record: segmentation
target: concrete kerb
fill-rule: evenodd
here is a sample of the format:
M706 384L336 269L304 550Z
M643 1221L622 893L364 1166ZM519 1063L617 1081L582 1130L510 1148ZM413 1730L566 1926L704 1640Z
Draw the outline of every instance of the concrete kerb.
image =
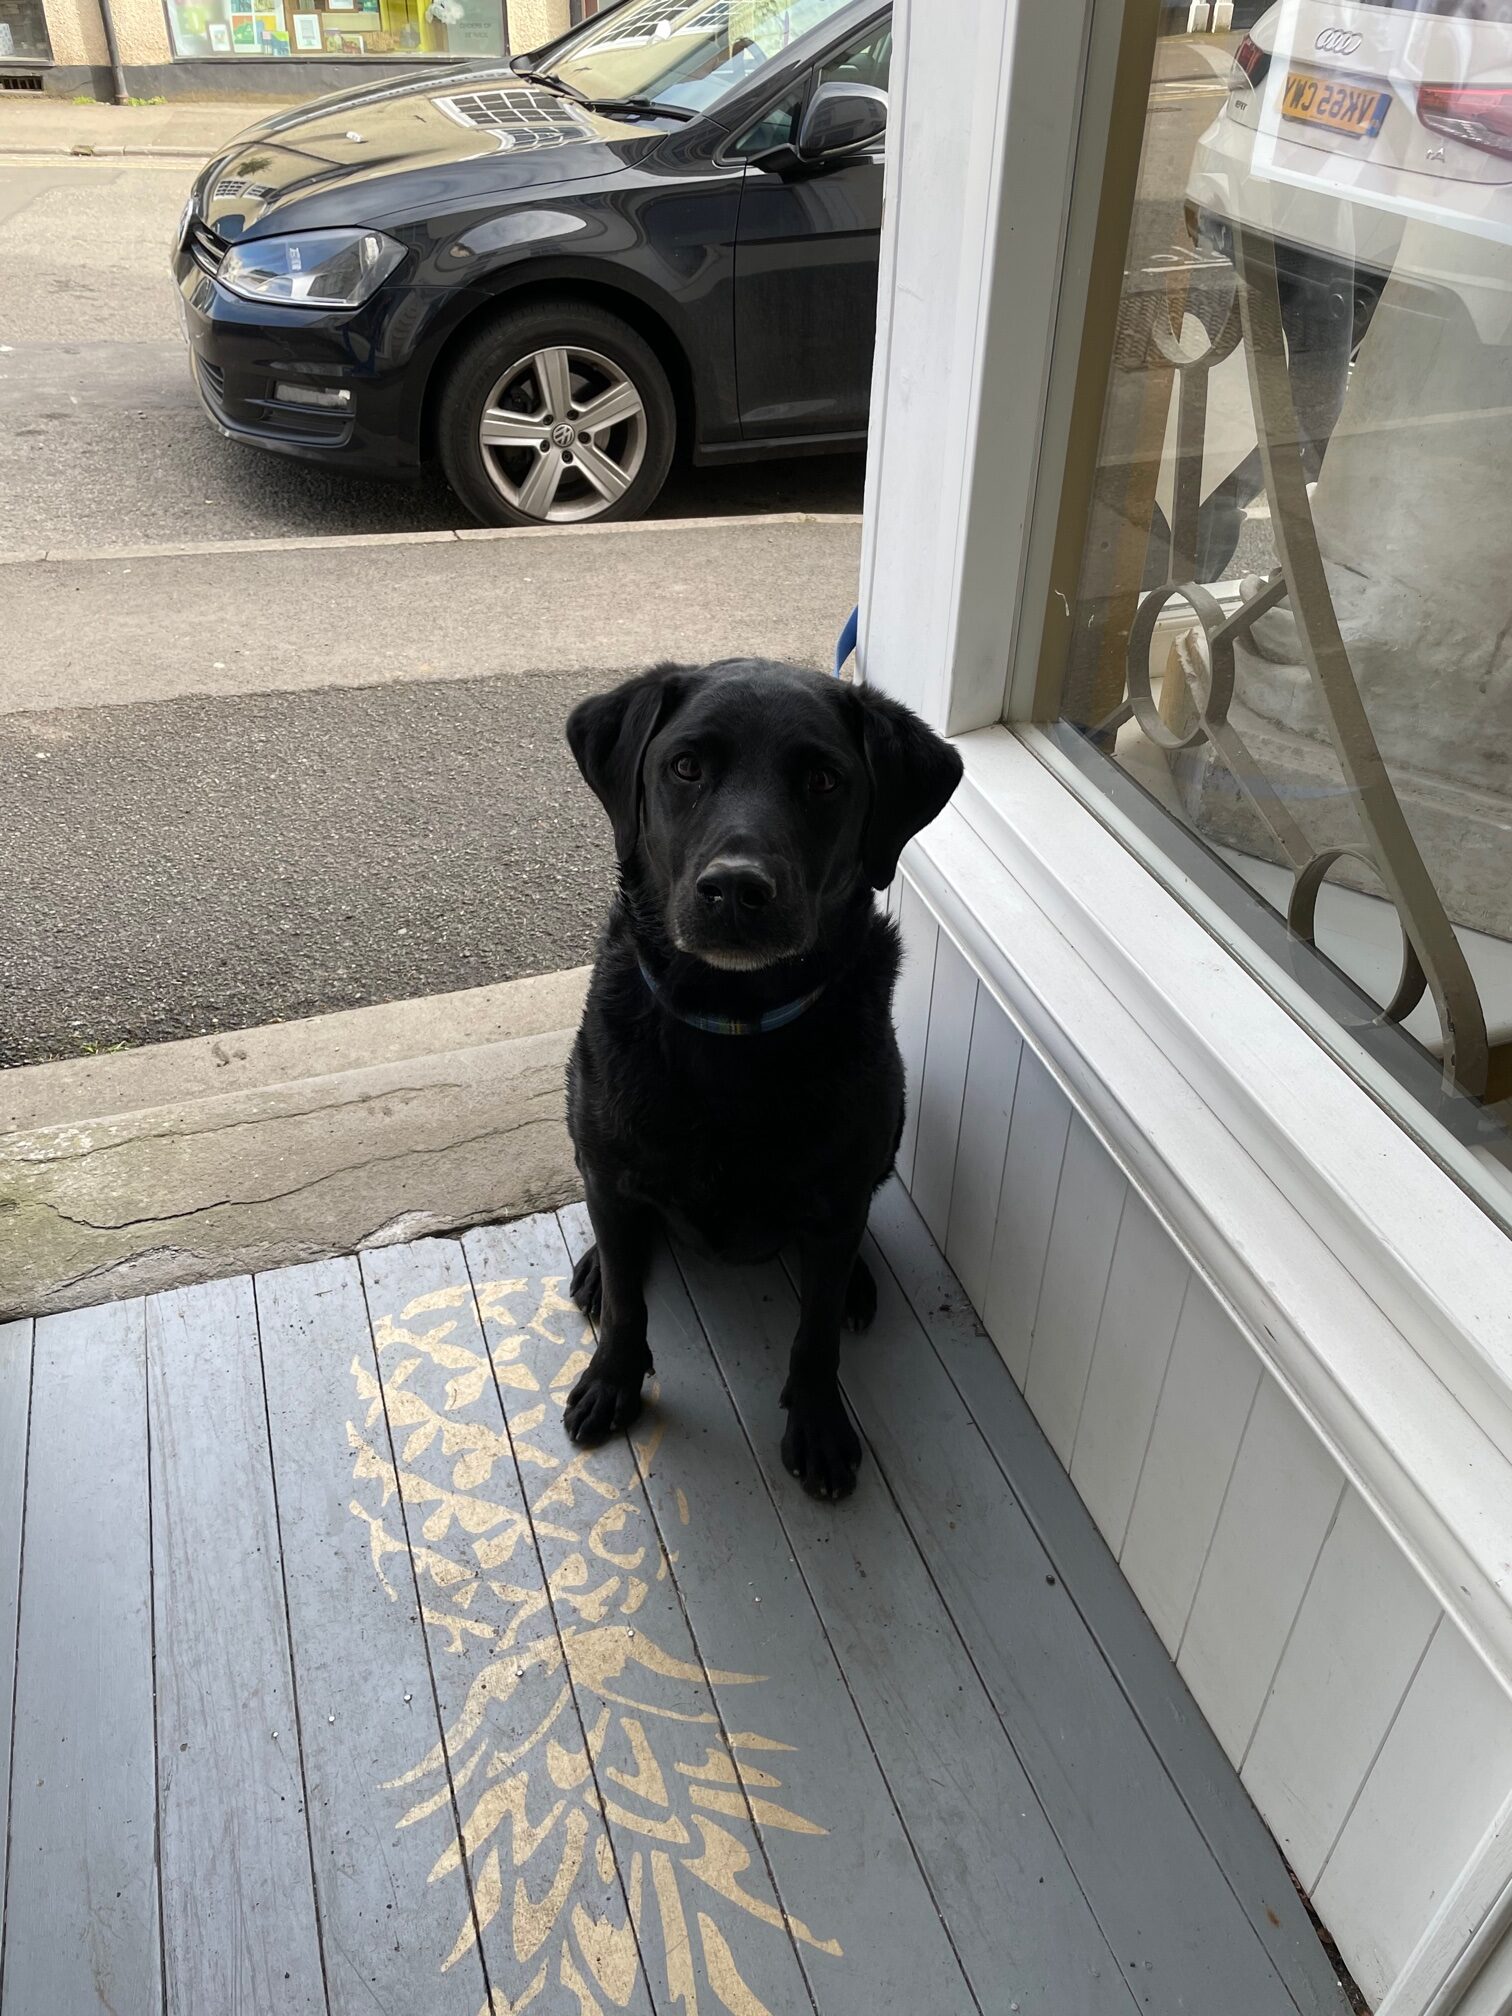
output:
M586 987L586 968L491 987L102 1057L18 1069L0 1083L0 1319L36 1315L258 1269L283 1266L552 1208L579 1194L565 1119L564 1067Z
M515 542L672 536L701 532L727 532L787 525L861 526L862 514L789 512L638 520L606 524L591 523L512 527L478 527L372 534L302 535L116 547L18 549L0 553L0 566L46 563L70 564L203 557L240 553L387 548L463 542Z
M141 103L125 106L70 99L51 92L8 94L0 101L0 158L65 162L128 158L199 164L235 145L248 129L294 101L262 96L198 104L181 100Z
M143 145L86 144L60 145L7 143L0 147L0 159L18 157L29 159L158 159L202 164L206 158L206 149Z

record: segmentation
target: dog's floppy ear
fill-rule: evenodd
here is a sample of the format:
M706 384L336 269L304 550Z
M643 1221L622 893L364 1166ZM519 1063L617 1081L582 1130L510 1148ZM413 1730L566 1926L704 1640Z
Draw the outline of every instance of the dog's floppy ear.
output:
M863 871L873 887L881 890L892 882L903 846L944 808L962 776L963 764L957 752L905 706L876 690L852 687L861 710L863 748L872 786L871 804L861 844Z
M633 855L639 834L642 766L647 745L681 694L691 668L664 663L606 692L580 702L569 716L566 729L568 744L583 776L604 807L613 825L618 860L624 864Z

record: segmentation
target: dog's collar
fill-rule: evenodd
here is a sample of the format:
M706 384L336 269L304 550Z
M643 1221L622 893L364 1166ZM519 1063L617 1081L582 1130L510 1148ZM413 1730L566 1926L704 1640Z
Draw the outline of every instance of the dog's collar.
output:
M756 1018L739 1018L691 1013L673 1007L643 961L638 961L640 975L650 995L665 1012L685 1025L709 1034L731 1036L753 1036L772 1032L796 1021L818 1000L825 990L825 982L800 998L766 1011Z

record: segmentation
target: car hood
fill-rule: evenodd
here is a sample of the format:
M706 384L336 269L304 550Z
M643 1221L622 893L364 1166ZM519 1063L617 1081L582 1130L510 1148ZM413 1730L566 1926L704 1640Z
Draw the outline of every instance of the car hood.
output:
M196 186L196 210L227 241L284 229L383 223L422 210L430 200L446 204L618 173L666 137L660 126L597 114L539 85L530 85L504 66L355 88L275 116L240 136L235 146L207 167Z

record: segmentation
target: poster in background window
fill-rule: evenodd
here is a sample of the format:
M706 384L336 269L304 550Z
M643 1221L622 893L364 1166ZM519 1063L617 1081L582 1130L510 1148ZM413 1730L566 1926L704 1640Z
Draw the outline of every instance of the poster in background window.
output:
M447 54L486 56L497 55L502 51L504 29L502 0L460 0L462 17L459 23L447 25Z
M183 4L183 0L178 0L170 9L170 22L174 54L179 57L192 57L215 53L230 53L230 37L224 21L208 22L206 6ZM220 40L215 39L217 29Z

